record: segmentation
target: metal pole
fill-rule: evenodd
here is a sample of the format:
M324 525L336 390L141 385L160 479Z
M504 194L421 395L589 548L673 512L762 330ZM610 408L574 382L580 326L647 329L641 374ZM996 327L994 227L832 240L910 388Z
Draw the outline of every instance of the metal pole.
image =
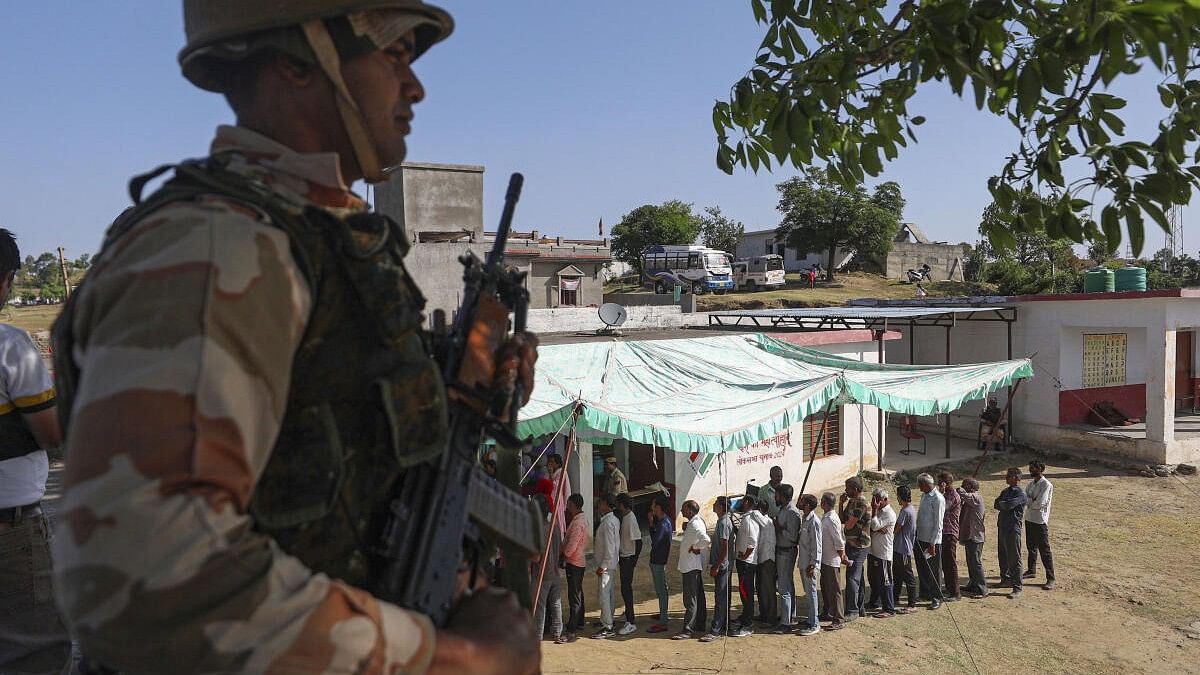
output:
M1013 357L1012 326L1012 321L1006 322L1007 338L1007 359L1011 361ZM1011 443L1012 435L1012 424L1010 419L1008 424L1007 431L1004 441L1006 447ZM1009 404L1011 404L1015 389L1010 384L1007 388L1007 397ZM1014 308L1014 319L1016 310Z
M60 270L64 286L64 299L69 299L71 291L67 269L64 254L64 248L60 246L57 249L59 256L60 266Z
M878 435L877 440L877 471L883 471L884 467L884 436L885 432L884 413L883 409L877 407L877 430ZM882 365L885 359L884 350L884 336L886 332L886 322L885 324L885 331L878 331L878 363Z
M948 460L951 456L950 419L950 412L947 410L945 421L945 428L944 432L945 438L945 456ZM947 365L951 365L951 326L947 324L945 336L945 361Z
M910 321L909 344L909 364L915 364L914 354L915 356L915 331L916 325L914 321Z

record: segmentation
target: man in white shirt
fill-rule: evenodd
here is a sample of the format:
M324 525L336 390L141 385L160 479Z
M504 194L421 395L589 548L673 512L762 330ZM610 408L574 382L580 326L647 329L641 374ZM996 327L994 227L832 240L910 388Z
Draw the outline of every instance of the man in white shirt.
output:
M757 569L756 588L758 595L759 622L774 627L778 622L776 547L776 534L774 521L768 514L766 502L760 498L757 502L755 514L760 526L759 542L756 552L756 561Z
M693 500L684 501L681 512L686 522L679 550L678 569L682 575L683 600L685 611L684 623L681 632L673 636L674 640L688 639L703 632L707 623L706 600L703 581L703 555L711 541L706 529L706 524L699 514L699 505Z
M619 565L621 594L624 602L625 622L617 631L617 635L628 635L636 632L633 587L634 576L643 543L642 534L633 509L632 499L627 492L617 495L618 504L617 511L620 518L620 526Z
M916 532L917 548L914 552L920 586L920 593L923 598L930 600L929 610L935 610L942 605L942 593L940 585L940 549L945 508L945 499L936 488L934 478L929 473L923 473L918 476L918 487L923 494L917 512Z
M55 604L49 546L51 535L49 522L41 507L49 468L47 449L58 447L62 442L55 409L55 389L35 344L24 330L0 323L0 672L59 672L70 657L70 639ZM0 228L0 304L7 302L21 256L12 233Z
M616 495L609 494L602 496L598 503L598 509L601 516L594 538L594 556L599 584L600 620L602 625L600 630L591 637L598 639L605 639L614 636L613 625L613 616L615 601L615 590L612 570L617 567L619 558L620 522L613 511L618 505Z
M1024 489L1029 499L1024 514L1028 560L1028 565L1022 578L1033 578L1036 573L1036 565L1039 552L1046 572L1045 590L1053 590L1055 586L1055 576L1051 549L1049 544L1048 529L1053 491L1053 485L1044 476L1045 464L1038 460L1032 460L1028 467L1031 479Z
M841 566L850 562L845 550L846 543L842 523L836 509L836 499L832 493L825 493L821 499L821 506L824 513L820 523L821 543L820 587L823 601L824 616L832 622L829 626L828 630L838 630L844 627L844 600L839 578Z
M871 589L871 598L868 605L881 607L881 611L876 614L876 618L890 618L895 615L891 563L893 555L894 528L897 522L897 515L890 505L888 492L882 488L876 488L872 494L872 517L868 524L871 531L871 545L868 560L868 576Z
M797 565L802 581L808 605L807 619L801 624L799 634L803 636L817 634L820 630L817 591L820 576L823 567L821 563L823 555L821 523L814 514L818 504L817 497L809 494L801 495L799 504L803 514L798 545Z
M753 506L755 498L748 495L742 497L738 504L741 521L738 528L735 544L737 570L739 575L739 587L743 609L738 621L738 629L733 633L733 637L745 637L753 634L752 627L754 618L757 569L757 555L761 526Z

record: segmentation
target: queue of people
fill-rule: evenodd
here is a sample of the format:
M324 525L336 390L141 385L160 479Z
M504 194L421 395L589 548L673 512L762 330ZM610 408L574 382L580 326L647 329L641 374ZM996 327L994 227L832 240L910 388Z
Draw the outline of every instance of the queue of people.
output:
M876 487L867 498L861 478L849 478L842 494L796 495L778 467L771 467L770 482L755 495L715 499L716 526L711 534L696 501L686 500L679 510L681 537L675 576L666 570L677 527L667 496L655 495L645 523L650 543L649 566L658 608L648 633L662 633L671 630L668 608L671 587L677 582L683 593L684 616L672 639L710 642L725 636L744 637L764 628L775 634L811 635L824 630L840 630L848 621L869 617L887 619L912 612L923 602L929 611L966 597L981 599L990 593L983 566L986 513L977 478L967 476L956 487L951 473L918 476L919 509L909 485L897 487L894 506L888 490ZM1048 527L1053 488L1039 460L1029 463L1030 482L1022 488L1022 470L1011 467L1006 474L1007 486L994 501L1000 582L1010 598L1020 597L1025 581L1034 577L1039 557L1046 574L1045 590L1056 588ZM599 590L600 615L591 638L604 639L637 633L632 581L642 552L642 530L627 492L605 494L597 500L599 519L594 537L594 570ZM588 535L582 495L575 493L566 500L563 526L550 517L551 505L543 505L552 529L551 555L559 558L566 574L566 612L545 605L559 603L558 569L548 570L534 618L559 644L575 641L585 630L584 584ZM730 612L730 584L736 570L740 612ZM960 587L958 546L963 546L967 581ZM713 578L713 603L708 602L703 575ZM607 483L624 483L615 466L608 470ZM1021 532L1026 532L1027 563L1022 570ZM624 614L616 614L616 591L619 583Z

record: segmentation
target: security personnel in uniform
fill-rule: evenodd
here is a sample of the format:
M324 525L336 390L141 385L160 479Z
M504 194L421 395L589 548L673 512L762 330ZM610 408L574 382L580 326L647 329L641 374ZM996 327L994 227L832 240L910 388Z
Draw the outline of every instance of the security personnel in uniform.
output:
M172 178L150 195L141 194L155 172L130 183L135 204L112 225L93 268L54 329L59 387L67 412L68 465L54 553L60 602L88 659L125 672L446 673L526 673L538 669L539 652L529 616L505 590L480 588L462 600L446 628L370 595L371 530L404 468L444 451L448 426L445 388L420 320L424 299L403 266L408 241L396 223L375 214L347 187L356 180L383 181L385 168L402 162L415 106L426 96L411 63L453 30L449 14L420 0L183 0L187 44L179 56L184 76L196 86L225 95L238 122L218 129L208 158L175 166ZM531 383L536 341L522 334L507 345L498 378Z

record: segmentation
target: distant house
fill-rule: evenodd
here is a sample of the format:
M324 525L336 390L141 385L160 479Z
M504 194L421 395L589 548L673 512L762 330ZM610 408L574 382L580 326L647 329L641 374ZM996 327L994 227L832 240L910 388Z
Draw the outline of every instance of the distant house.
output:
M784 257L784 270L791 271L808 270L814 264L819 264L824 268L829 268L828 252L801 252L789 247L777 235L775 228L744 232L743 240L736 246L734 259L744 259L769 254L776 254ZM853 253L839 251L836 257L835 269L840 269L852 259Z
M908 269L918 269L926 263L932 268L932 276L935 281L952 280L963 281L963 260L965 253L961 244L948 244L944 242L931 242L915 223L903 223L893 240L892 249L881 266L888 278L903 279Z
M404 264L427 300L425 311L442 310L452 318L463 299L463 267L457 258L468 251L484 259L494 242L494 233L483 232L483 166L406 162L393 172L388 182L376 187L375 209L393 218L402 226L411 247ZM526 272L531 309L596 305L603 302L601 269L612 260L608 240L569 240L545 237L535 232L511 232L505 251L507 263Z

